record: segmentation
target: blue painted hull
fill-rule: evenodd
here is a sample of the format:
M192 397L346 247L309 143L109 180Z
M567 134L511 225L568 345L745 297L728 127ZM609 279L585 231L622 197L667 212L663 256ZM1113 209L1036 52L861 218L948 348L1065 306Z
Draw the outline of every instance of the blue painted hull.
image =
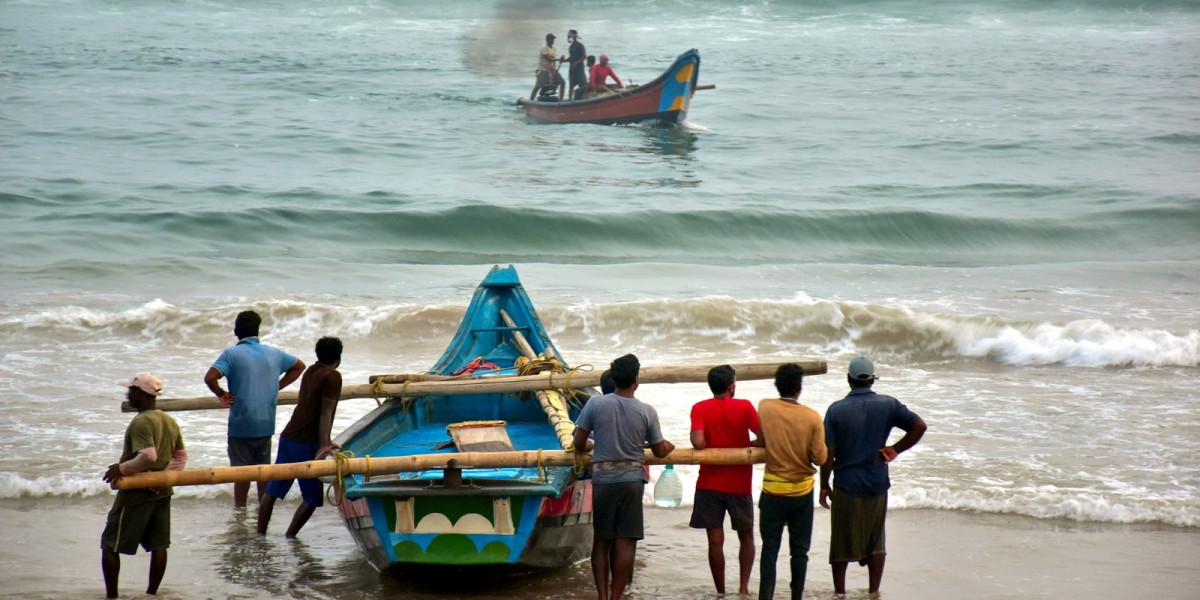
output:
M570 467L534 468L462 469L462 485L441 469L366 479L360 475L344 477L345 496L338 508L349 531L372 565L381 570L394 565L514 565L544 567L562 567L587 558L591 545L591 480L579 480ZM562 450L562 442L537 399L528 394L512 393L391 398L340 435L337 442L357 457L383 457L457 452L446 426L483 421L502 423L513 450ZM451 375L481 357L498 368L486 374L514 374L523 339L535 353L562 362L512 268L494 268L477 289L455 337L429 374ZM593 390L577 391L574 402L579 405ZM507 325L500 311L513 321ZM569 409L572 421L578 409Z

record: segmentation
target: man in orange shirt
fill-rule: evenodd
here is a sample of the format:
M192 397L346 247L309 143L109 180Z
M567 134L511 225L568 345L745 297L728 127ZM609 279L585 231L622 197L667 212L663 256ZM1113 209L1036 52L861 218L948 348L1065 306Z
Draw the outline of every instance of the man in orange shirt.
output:
M791 599L798 600L802 597L805 584L814 513L814 477L828 458L822 417L813 409L798 402L802 387L803 369L794 363L780 365L775 374L775 385L780 397L763 399L758 406L767 456L759 505L759 529L762 541L760 572L759 600L768 600L774 597L776 582L776 565L785 525L788 530L791 578Z

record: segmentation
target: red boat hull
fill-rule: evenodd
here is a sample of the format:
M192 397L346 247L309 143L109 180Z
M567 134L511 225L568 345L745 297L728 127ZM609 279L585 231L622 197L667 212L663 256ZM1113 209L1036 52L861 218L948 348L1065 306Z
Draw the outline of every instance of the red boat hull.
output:
M672 124L684 120L698 79L699 67L699 53L694 49L683 54L661 75L651 82L632 89L608 95L575 101L547 102L519 99L518 103L532 120L549 123L573 123L618 124L645 122Z

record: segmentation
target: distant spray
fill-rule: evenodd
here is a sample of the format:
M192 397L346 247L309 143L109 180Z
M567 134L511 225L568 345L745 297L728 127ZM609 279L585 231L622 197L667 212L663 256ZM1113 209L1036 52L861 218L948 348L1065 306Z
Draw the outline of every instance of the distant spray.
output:
M574 26L568 23L571 14L570 7L561 2L549 0L502 0L496 4L492 15L481 18L477 28L464 34L464 39L461 47L463 64L469 69L479 74L509 78L527 75L529 85L533 84L538 52L543 44L546 33L553 33L557 36L556 47L564 55L567 47L566 31Z

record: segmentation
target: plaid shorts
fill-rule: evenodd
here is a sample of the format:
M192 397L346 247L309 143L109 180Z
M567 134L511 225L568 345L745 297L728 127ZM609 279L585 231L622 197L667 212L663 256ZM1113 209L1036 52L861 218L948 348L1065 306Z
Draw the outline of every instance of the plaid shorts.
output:
M886 554L885 539L885 522L887 507L887 494L876 496L857 496L835 489L831 496L831 526L829 560L833 563L856 561L865 565L872 555Z

